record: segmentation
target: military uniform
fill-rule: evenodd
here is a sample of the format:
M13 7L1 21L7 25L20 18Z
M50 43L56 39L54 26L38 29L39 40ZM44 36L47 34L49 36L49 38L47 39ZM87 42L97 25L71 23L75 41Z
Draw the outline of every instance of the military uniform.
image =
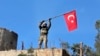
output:
M39 43L39 48L41 48L43 42L44 44L44 48L47 48L47 44L48 40L47 38L49 29L50 29L51 25L51 20L49 20L49 24L47 26L47 23L43 21L39 23L41 24L39 26L40 30L40 34Z

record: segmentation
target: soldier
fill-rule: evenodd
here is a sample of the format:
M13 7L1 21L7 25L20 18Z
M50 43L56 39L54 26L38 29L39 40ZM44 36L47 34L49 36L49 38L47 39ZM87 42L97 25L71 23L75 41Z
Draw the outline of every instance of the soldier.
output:
M47 48L47 44L48 40L47 41L48 32L51 26L51 17L48 22L48 25L45 21L44 19L42 22L41 21L39 25L40 33L39 43L39 47L40 49L42 45L42 41L44 44L44 48Z

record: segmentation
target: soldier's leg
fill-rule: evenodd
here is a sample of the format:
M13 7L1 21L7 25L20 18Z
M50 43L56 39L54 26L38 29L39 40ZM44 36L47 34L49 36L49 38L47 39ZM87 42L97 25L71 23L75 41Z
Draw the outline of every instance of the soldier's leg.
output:
M43 40L39 41L39 48L41 48L42 44L43 41L41 41Z
M39 43L39 48L41 48L43 40L42 36L41 38L40 36Z
M48 40L47 41L47 36L46 36L43 38L44 42L44 48L47 48L47 44Z

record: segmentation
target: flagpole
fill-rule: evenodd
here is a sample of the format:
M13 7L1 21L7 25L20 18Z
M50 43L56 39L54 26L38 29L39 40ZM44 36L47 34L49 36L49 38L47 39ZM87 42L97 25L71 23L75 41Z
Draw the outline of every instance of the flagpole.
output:
M24 42L22 40L22 47L21 47L23 51L24 49Z
M51 18L54 19L63 15L65 14L60 14L62 15L59 15Z
M51 18L50 18L44 21L48 21L50 19L51 19L51 20L59 17L65 14L67 13L62 14Z

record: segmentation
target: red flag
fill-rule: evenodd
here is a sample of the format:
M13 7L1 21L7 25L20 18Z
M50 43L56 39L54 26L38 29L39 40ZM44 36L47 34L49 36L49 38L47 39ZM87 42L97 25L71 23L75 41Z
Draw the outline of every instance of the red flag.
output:
M74 10L65 14L64 15L65 20L68 27L68 30L71 31L77 29L77 22L76 11Z

